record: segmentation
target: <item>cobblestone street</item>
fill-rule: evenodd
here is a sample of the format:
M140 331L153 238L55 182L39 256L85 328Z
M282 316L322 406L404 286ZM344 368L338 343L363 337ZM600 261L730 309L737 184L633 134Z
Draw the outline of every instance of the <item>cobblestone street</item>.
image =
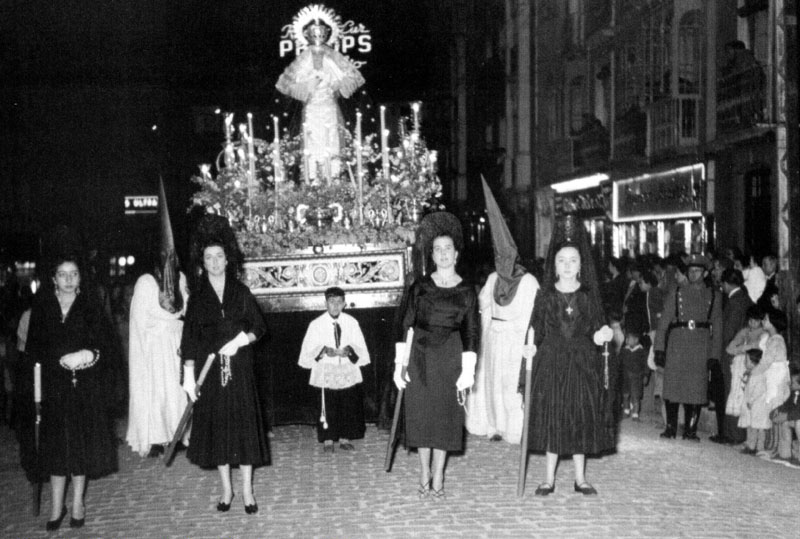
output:
M30 488L18 466L17 448L9 428L0 426L0 536L7 539L45 537L138 538L279 538L494 537L797 537L800 515L796 495L800 471L710 443L705 432L701 443L661 440L655 418L638 423L624 421L617 454L587 461L587 478L599 489L598 497L585 497L572 491L572 460L562 461L554 495L543 498L532 495L543 471L544 456L531 455L525 498L515 497L519 447L471 436L466 453L450 458L446 478L446 501L416 499L418 456L399 448L392 473L384 473L383 462L388 434L369 424L366 438L356 444L356 452L323 454L311 426L276 427L271 444L274 465L256 471L255 488L260 510L256 516L245 515L240 494L235 497L230 513L216 512L218 477L216 470L199 470L180 453L172 467L165 468L161 459L141 459L126 447L119 447L120 473L88 484L86 526L72 531L65 522L56 534L43 530L49 514L49 485L44 486L41 517L31 517ZM238 472L234 472L234 491L239 491Z

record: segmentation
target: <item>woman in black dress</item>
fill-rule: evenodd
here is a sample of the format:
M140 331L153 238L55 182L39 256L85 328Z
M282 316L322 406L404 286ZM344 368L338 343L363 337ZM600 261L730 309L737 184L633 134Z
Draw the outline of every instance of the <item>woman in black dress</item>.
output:
M597 492L585 479L585 454L596 454L614 448L614 425L608 391L608 368L596 347L612 339L613 331L603 324L603 318L590 258L583 264L582 254L589 252L573 239L580 231L581 223L570 223L561 242L555 237L549 253L545 283L538 293L533 310L534 347L525 353L535 352L533 360L528 448L532 451L544 451L546 455L546 480L536 488L536 494L546 496L554 491L556 470L559 455L572 454L575 471L574 491L589 495ZM589 282L585 285L579 278L582 271Z
M252 486L253 468L265 465L268 459L267 446L257 395L253 371L254 356L251 344L263 336L266 330L263 317L249 289L237 279L236 263L238 251L233 240L222 235L201 237L196 242L193 256L200 256L203 272L188 303L180 349L184 363L184 388L195 403L191 437L187 455L190 461L202 467L218 467L223 491L217 505L217 511L229 511L234 494L231 483L231 466L240 468L242 480L242 495L246 512L253 515L258 509ZM195 380L208 356L217 354L197 397Z
M403 374L402 352L396 359L395 382L399 389L405 388L405 422L406 444L411 447L417 447L421 464L419 494L422 498L430 495L436 499L445 497L443 483L447 451L463 451L464 410L459 404L458 392L473 386L479 330L479 323L476 294L473 286L465 283L455 270L458 252L452 235L440 235L432 241L432 258L437 270L412 286L408 305L403 320L403 335L413 328L413 339L407 372Z
M31 475L50 478L52 494L51 517L45 528L50 531L58 529L67 511L64 503L67 477L71 478L73 494L70 526L74 528L83 526L85 519L84 495L87 477L93 479L115 472L117 468L117 457L109 411L111 389L109 368L113 365L113 332L99 299L89 291L80 291L81 273L77 255L64 255L57 258L51 269L52 287L43 288L35 299L32 309L26 351L30 366L37 362L41 364L42 401L42 417L37 470L36 462L23 458L23 465Z

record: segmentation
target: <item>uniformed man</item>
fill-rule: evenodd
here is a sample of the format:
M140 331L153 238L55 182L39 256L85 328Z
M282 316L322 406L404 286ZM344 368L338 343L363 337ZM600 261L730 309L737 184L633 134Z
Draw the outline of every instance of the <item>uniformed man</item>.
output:
M685 423L682 439L698 441L697 426L700 409L707 401L708 363L717 361L722 339L722 301L718 291L706 285L704 278L708 268L708 260L701 254L691 254L687 262L687 281L670 290L664 305L664 310L658 326L655 344L656 363L664 363L664 379L663 396L666 405L667 425L661 436L665 438L676 437L679 404L683 403Z

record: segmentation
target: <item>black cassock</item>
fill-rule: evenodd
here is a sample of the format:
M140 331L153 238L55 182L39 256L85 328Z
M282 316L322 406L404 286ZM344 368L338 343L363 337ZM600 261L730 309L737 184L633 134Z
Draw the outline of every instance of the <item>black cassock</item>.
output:
M241 348L229 359L230 375L223 375L223 360L217 356L200 390L201 395L194 406L191 435L187 455L190 461L202 467L213 467L225 464L261 466L269 463L269 456L254 377L254 353L252 344ZM266 325L255 299L248 288L237 280L226 278L222 303L205 277L199 290L189 297L181 345L181 355L184 360L194 360L196 379L208 355L216 352L240 332L253 333L257 340L266 333Z

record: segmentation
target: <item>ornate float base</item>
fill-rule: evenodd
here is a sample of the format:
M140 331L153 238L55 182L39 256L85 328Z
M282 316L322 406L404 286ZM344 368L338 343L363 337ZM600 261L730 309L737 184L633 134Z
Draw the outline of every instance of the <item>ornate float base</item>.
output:
M347 307L360 309L397 306L401 301L406 276L410 270L411 248L403 245L338 245L331 247L320 247L272 257L246 259L244 266L245 280L264 312L320 311L325 309L324 290L336 285L345 291Z

